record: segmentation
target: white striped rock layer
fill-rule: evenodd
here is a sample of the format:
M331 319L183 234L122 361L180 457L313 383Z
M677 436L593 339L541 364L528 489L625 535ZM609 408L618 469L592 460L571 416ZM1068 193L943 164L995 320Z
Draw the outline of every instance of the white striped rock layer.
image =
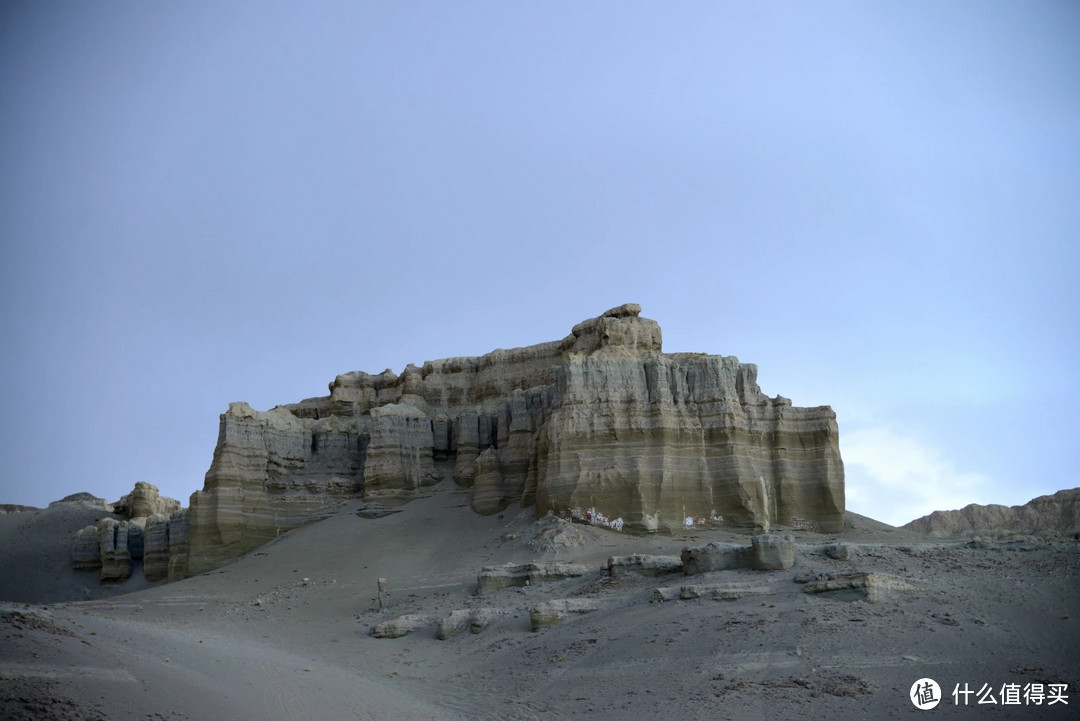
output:
M221 418L218 444L202 490L191 496L187 572L193 574L225 564L289 529L321 516L347 499L360 496L373 501L404 501L425 493L445 477L471 490L472 507L480 514L497 513L512 504L632 532L669 532L689 526L712 525L750 533L788 527L834 532L843 527L844 475L835 416L830 407L798 408L782 397L766 398L756 383L756 367L732 357L661 352L661 330L655 321L639 317L640 307L628 303L577 325L564 340L470 357L445 359L374 375L356 371L340 375L330 385L330 395L260 412L235 402Z

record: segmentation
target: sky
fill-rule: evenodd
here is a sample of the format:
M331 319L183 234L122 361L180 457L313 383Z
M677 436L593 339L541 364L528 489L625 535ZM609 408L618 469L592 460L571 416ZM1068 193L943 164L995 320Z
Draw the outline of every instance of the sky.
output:
M894 524L970 503L1022 504L1033 497L1076 486L1080 339L1080 4L1071 1L757 2L15 2L0 0L0 389L0 502L40 506L81 490L114 500L144 480L186 503L210 465L221 413L239 399L260 410L324 394L337 373L388 368L563 338L575 323L631 301L662 326L665 350L730 355L758 365L761 390L805 406L828 404L837 412L849 510Z

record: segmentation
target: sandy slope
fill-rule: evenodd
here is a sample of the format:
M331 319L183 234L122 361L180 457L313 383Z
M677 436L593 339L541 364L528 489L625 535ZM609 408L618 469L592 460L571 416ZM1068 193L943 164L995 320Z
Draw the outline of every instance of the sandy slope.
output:
M71 537L73 533L106 517L120 518L96 505L73 502L55 504L50 507L0 515L0 601L44 603L60 600L85 600L114 596L150 587L141 574L141 562L136 562L133 578L121 587L102 587L99 583L99 572L95 570L76 572L71 569Z
M861 544L862 554L847 562L812 553L823 536L799 535L803 550L791 572L726 571L702 577L608 578L599 568L610 554L633 552L675 554L687 543L748 539L716 533L677 537L634 537L576 525L586 544L539 553L529 510L482 518L469 511L465 496L449 486L382 519L359 518L354 505L320 523L289 533L232 566L201 576L119 597L38 607L7 606L0 631L0 715L13 718L206 719L452 719L491 718L880 719L929 713L948 718L1075 718L1080 702L1080 543L997 544L985 549L930 541L853 515L843 538ZM795 573L854 569L891 573L914 580L921 588L898 601L876 604L842 601L804 594ZM433 624L400 639L376 639L367 634L373 624L407 612L443 616L455 609L482 605L504 608L509 614L482 632L436 641ZM482 564L554 558L587 562L598 570L579 579L475 595L476 574ZM956 707L950 695L955 684L1032 683L1069 683L1070 706ZM653 589L692 581L748 582L768 592L725 602L706 600L651 602ZM606 609L536 632L530 631L529 608L542 599L574 596L605 599ZM912 682L930 675L944 687L947 701L932 712L918 712L906 698ZM378 577L389 579L391 612L381 615L372 608Z

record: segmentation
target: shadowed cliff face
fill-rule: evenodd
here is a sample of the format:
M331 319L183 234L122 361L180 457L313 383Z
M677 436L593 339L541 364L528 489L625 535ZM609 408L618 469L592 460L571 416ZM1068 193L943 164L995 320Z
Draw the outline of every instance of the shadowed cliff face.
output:
M217 448L202 491L191 495L188 572L192 574L221 566L286 531L313 520L351 497L388 501L409 501L446 477L469 489L476 513L496 513L514 503L627 531L664 532L695 525L715 525L745 532L795 526L833 532L843 527L844 481L835 415L829 407L795 408L786 398L765 398L756 383L756 367L731 357L662 353L659 324L639 316L640 307L628 303L577 325L564 340L473 357L445 359L407 367L402 374L350 372L330 383L330 395L260 412L236 402L222 415Z

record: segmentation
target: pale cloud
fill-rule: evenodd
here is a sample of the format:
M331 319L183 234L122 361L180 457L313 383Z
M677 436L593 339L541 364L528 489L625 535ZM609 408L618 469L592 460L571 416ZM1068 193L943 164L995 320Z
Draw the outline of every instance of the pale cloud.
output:
M846 494L848 510L894 525L901 525L936 510L953 510L978 501L991 480L979 474L959 470L935 448L912 437L899 434L886 427L872 427L853 431L841 436L840 443L847 477Z

